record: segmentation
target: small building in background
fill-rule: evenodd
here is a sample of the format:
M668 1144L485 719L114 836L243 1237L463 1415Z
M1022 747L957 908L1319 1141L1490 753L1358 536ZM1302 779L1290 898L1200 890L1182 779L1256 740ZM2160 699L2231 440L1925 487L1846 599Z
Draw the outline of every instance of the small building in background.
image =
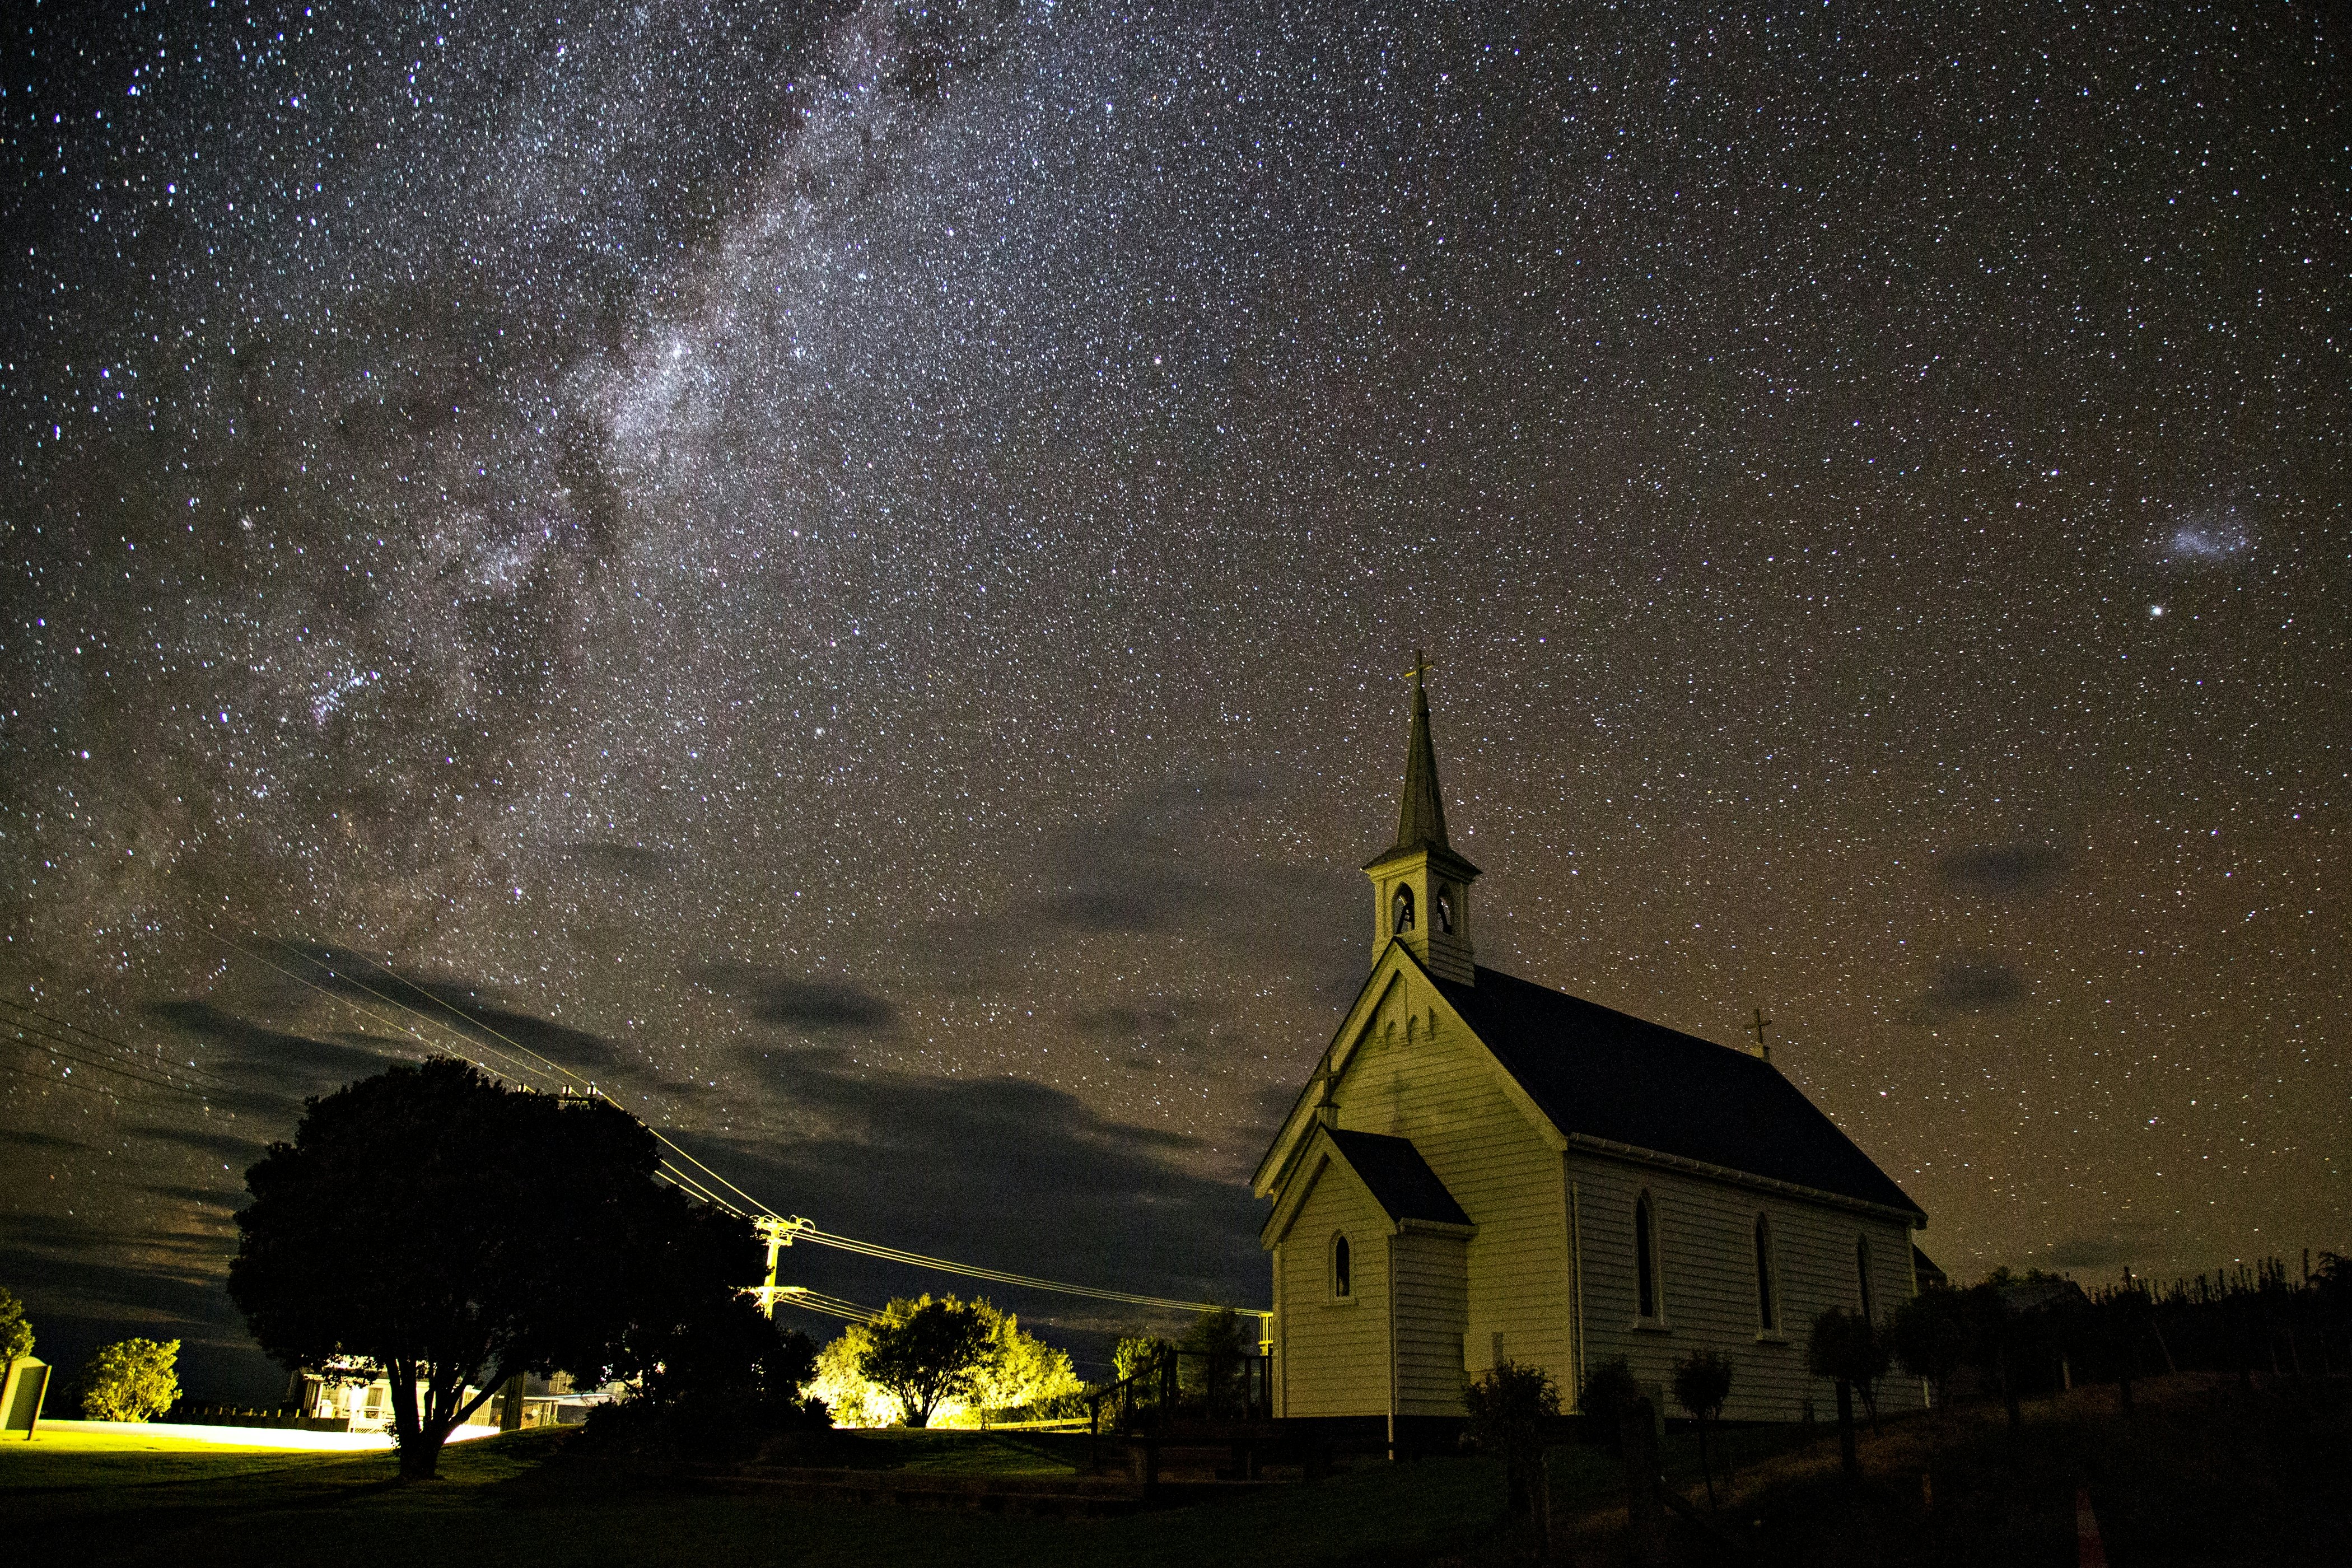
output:
M302 1371L290 1378L287 1403L303 1424L329 1423L314 1428L371 1433L389 1431L394 1420L390 1380L383 1376L363 1379L356 1373ZM512 1429L581 1424L592 1408L614 1397L607 1390L577 1391L567 1374L558 1373L551 1378L528 1377L519 1380L521 1387L499 1390L483 1402L462 1426ZM469 1400L480 1390L469 1385L465 1395ZM510 1414L507 1406L511 1398L520 1406Z

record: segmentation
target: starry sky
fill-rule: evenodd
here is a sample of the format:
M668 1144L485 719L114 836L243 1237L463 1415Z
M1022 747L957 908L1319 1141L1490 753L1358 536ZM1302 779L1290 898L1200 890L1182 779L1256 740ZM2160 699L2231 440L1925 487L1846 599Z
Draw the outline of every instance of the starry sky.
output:
M199 1389L269 1384L221 1289L245 1168L314 1094L429 1047L521 1042L591 1077L771 1205L896 1245L1154 1294L1265 1301L1248 1173L1364 973L1370 919L1359 867L1391 832L1413 647L1426 647L1450 825L1480 866L1480 961L1730 1045L1761 1005L1780 1064L1926 1207L1939 1263L2160 1273L2352 1244L2346 856L2351 125L2341 17L2315 5L1979 6L1114 4L150 5L31 7L6 43L0 333L0 1269L60 1359L123 1331L181 1335ZM802 1248L797 1279L858 1300L955 1282ZM1083 1354L1119 1308L997 1291Z

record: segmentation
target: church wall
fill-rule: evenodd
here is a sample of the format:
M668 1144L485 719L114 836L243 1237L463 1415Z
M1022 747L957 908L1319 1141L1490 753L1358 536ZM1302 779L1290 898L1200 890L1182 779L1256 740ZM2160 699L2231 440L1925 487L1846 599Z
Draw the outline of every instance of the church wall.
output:
M1335 1163L1324 1167L1276 1252L1281 1310L1278 1376L1285 1416L1386 1415L1389 1410L1389 1221L1352 1173ZM1351 1295L1346 1302L1333 1300L1330 1283L1330 1241L1338 1232L1348 1236L1351 1250Z
M1467 1246L1466 1362L1473 1375L1491 1365L1497 1333L1507 1358L1544 1367L1564 1388L1571 1385L1565 1209L1559 1158L1505 1090L1503 1075L1475 1039L1455 1027L1429 1032L1431 994L1407 985L1391 994L1376 1018L1371 1036L1345 1066L1337 1095L1342 1127L1409 1138L1478 1229Z
M1812 1319L1829 1307L1859 1308L1856 1237L1869 1237L1874 1313L1881 1321L1912 1293L1909 1228L1901 1222L1634 1162L1572 1153L1564 1162L1576 1191L1582 1238L1587 1369L1623 1354L1638 1381L1664 1391L1669 1416L1682 1414L1670 1401L1674 1363L1701 1347L1716 1349L1734 1363L1734 1386L1723 1415L1734 1420L1794 1420L1809 1398L1825 1420L1833 1410L1833 1390L1807 1371L1807 1342ZM1655 1325L1636 1322L1633 1207L1644 1189L1654 1202L1661 1317ZM1768 1334L1759 1326L1753 1230L1759 1214L1769 1215L1772 1234L1778 1325ZM1881 1409L1910 1409L1919 1403L1918 1384L1897 1373L1880 1384Z
M1465 1413L1462 1396L1465 1338L1467 1323L1466 1245L1463 1237L1406 1231L1392 1238L1400 1414L1458 1417Z

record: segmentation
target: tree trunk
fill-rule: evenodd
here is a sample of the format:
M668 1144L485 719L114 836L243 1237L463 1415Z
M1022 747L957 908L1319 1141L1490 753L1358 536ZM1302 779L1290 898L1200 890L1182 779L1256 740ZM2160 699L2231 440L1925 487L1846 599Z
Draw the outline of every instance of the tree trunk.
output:
M1708 1420L1702 1415L1696 1418L1697 1438L1701 1453L1703 1475L1708 1498L1710 1512L1716 1510L1718 1505L1715 1485L1713 1480L1707 1435Z
M420 1422L417 1436L414 1441L403 1441L399 1452L399 1474L404 1481L435 1479L437 1475L437 1461L440 1451L446 1440L449 1426L442 1422L426 1420Z
M404 1479L433 1475L433 1460L429 1458L419 1458L424 1447L416 1394L416 1380L415 1364L395 1360L387 1369L394 1417L394 1438L399 1457L399 1472Z
M1835 1384L1841 1458L1843 1472L1849 1481L1860 1480L1852 1384L1842 1378Z

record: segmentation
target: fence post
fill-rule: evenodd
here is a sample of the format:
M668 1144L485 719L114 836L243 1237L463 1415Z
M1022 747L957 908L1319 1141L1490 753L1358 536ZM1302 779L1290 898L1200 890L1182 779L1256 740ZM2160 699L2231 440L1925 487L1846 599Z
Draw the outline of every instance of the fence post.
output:
M1655 1413L1647 1398L1640 1398L1622 1415L1620 1426L1620 1443L1624 1468L1631 1554L1636 1563L1647 1564L1662 1560L1664 1544L1664 1520Z

